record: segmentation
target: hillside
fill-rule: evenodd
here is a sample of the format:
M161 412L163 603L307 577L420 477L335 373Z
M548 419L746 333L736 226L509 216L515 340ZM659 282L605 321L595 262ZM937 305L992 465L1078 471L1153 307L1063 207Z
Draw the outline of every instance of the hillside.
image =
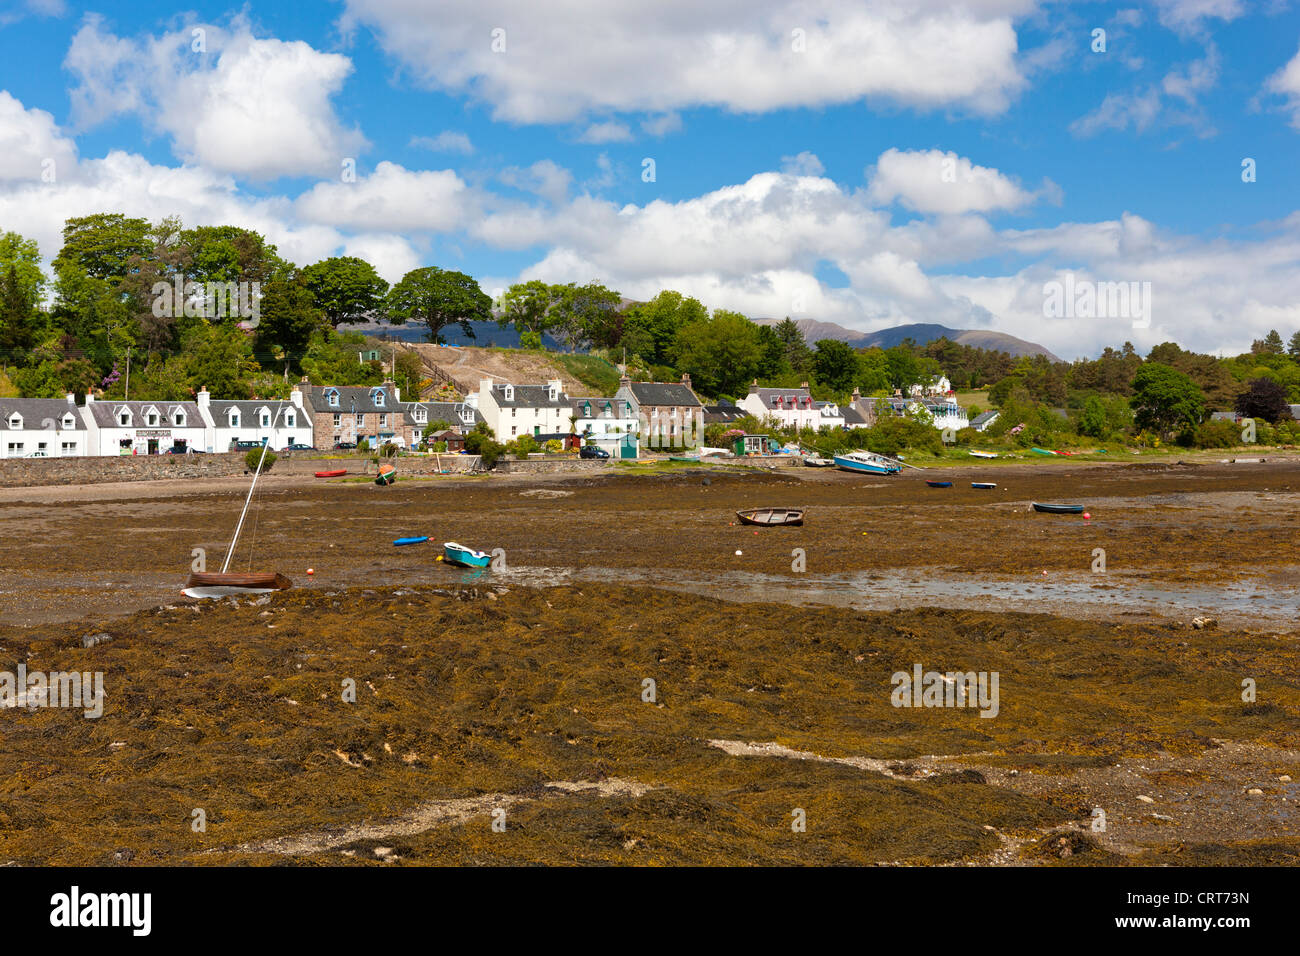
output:
M526 351L513 351L470 346L439 346L429 343L402 343L402 347L419 355L430 378L436 382L449 381L463 394L477 390L483 378L519 384L538 384L558 378L569 395L613 394L616 389L619 375L615 367L603 360L589 356Z
M914 323L870 332L849 329L835 323L809 319L794 320L810 345L821 339L834 339L846 342L856 348L891 348L910 338L920 346L943 336L956 343L982 349L1003 351L1017 357L1043 355L1054 361L1060 360L1045 347L1007 334L989 330L967 330L953 329L937 324ZM763 318L753 320L760 324L775 324L782 319Z

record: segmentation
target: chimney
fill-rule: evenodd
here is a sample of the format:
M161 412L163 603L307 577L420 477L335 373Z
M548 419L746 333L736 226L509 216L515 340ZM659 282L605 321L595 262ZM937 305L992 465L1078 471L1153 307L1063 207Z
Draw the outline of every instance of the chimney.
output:
M749 390L749 394L753 394L757 393L758 389L758 383L756 377L752 382Z
M75 405L75 394L72 392L68 392L66 395L66 399L69 405Z
M689 373L682 373L681 383L688 388L691 388L691 379Z
M851 398L855 404L861 397L860 389L856 385L853 390Z
M802 389L806 389L809 387L809 383L806 381L802 381L804 382L801 382L799 387Z
M620 377L619 384L620 388L630 387L632 381L630 377L625 373Z
M210 394L205 384L198 392L196 396L197 405L201 408L205 408L209 407L210 401Z
M86 405L93 404L96 400L95 396L93 391L88 391L86 395Z

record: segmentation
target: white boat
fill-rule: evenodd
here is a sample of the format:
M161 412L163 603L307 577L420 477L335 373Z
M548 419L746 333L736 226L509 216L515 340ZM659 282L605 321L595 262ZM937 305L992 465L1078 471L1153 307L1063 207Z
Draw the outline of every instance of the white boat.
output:
M993 453L974 450L970 450L968 454L974 457L988 459L995 459L998 457L997 453Z
M835 462L833 459L824 458L816 455L808 455L803 458L804 465L811 467L829 467L834 466Z
M883 456L868 451L858 450L848 453L834 456L834 463L836 467L847 471L872 474L893 474L901 471L901 465Z

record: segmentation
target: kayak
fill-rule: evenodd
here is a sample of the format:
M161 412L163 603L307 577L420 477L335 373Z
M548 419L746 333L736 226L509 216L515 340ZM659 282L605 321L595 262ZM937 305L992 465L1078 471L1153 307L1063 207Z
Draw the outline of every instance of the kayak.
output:
M429 540L428 536L411 536L409 537L402 537L394 540L393 543L396 546L402 546L423 543Z
M347 474L346 469L338 469L336 470L320 471L314 473L315 478L330 478L339 477Z
M1034 510L1041 513L1062 514L1078 514L1082 513L1084 509L1084 505L1040 503L1034 502L1032 506Z
M944 481L926 480L927 486L934 488L952 488L952 481Z

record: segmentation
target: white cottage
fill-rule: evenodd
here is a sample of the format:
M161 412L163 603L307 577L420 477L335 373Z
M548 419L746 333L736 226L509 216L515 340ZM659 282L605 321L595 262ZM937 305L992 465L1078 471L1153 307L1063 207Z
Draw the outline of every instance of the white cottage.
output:
M190 450L207 451L209 443L209 427L195 402L96 400L93 394L88 394L84 405L80 410L88 432L88 454L102 456L155 454Z
M562 382L557 379L549 381L544 385L493 384L493 379L482 379L474 408L491 429L499 442L509 442L523 435L537 435L570 434L571 399L563 392Z
M197 403L211 430L208 451L223 452L229 450L235 441L260 441L269 438L271 450L281 450L292 444L313 444L311 417L299 406L288 400L271 399L255 400L213 400L205 387L197 394Z
M0 458L62 457L87 455L88 430L75 403L75 396L69 392L65 399L36 399L10 398L0 399Z

